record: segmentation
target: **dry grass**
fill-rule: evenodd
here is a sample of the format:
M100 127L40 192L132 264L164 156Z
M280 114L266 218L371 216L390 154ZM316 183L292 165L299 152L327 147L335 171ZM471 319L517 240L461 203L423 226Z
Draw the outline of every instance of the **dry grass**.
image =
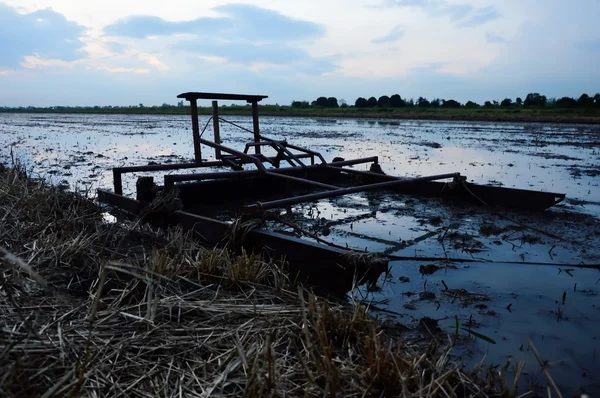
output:
M178 230L156 231L137 223L105 224L100 207L87 200L27 178L21 170L7 169L0 172L0 310L2 325L0 332L0 396L64 396L117 397L192 396L470 396L505 395L496 375L477 382L449 360L448 351L437 344L423 348L386 336L380 323L369 316L364 307L329 303L292 284L278 267L250 254L235 255L219 249L206 249Z

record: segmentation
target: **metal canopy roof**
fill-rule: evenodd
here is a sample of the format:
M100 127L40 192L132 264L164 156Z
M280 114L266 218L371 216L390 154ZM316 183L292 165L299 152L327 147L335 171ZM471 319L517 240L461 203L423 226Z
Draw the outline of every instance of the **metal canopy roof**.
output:
M216 93L194 92L188 92L177 95L177 98L183 98L189 101L194 100L200 99L213 100L244 100L248 102L260 101L265 98L268 98L268 96L262 95L252 95L234 94Z

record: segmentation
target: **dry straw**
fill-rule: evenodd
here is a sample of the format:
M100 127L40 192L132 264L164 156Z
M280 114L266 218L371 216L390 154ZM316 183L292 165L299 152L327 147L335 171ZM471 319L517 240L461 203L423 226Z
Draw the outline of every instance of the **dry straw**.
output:
M435 396L448 397L505 395L510 390L503 388L496 371L478 379L450 360L446 345L419 346L387 336L382 324L372 318L362 306L330 303L291 283L279 268L255 255L204 247L179 230L155 230L136 222L104 223L102 209L91 201L28 178L21 169L0 170L0 311L2 319L0 337L0 395L14 397L87 396L91 397L326 396L352 397L373 396Z

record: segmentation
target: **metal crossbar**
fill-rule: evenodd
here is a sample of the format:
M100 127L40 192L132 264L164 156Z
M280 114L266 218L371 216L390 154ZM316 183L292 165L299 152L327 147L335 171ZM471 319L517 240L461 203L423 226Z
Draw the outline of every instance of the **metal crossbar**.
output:
M315 151L307 149L293 145L289 145L286 141L278 141L259 134L259 139L269 142L273 148L278 151L282 151L295 161L302 167L307 167L304 163L298 159L296 155L291 152L288 148L290 148L319 157L323 164L327 163L321 154ZM219 116L219 120L250 133L254 134L254 131L248 129L244 127L233 122L227 120ZM288 160L288 161L292 166L296 166L295 165Z

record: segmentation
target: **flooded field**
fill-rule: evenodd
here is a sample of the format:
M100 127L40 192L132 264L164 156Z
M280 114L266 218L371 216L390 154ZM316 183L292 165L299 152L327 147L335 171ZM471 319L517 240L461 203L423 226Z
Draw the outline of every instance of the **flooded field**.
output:
M544 381L542 367L529 346L532 341L556 383L570 394L580 388L600 395L600 272L592 266L600 264L600 126L470 122L409 121L262 117L262 134L319 151L328 159L378 156L384 172L400 176L419 176L457 172L476 183L566 193L567 201L543 213L527 213L467 205L449 205L441 201L386 193L363 193L294 207L288 218L305 230L335 244L390 255L391 274L373 291L362 291L354 298L370 300L394 319L408 326L423 327L434 333L438 328L455 334L458 325L459 354L470 366L481 361L502 366L508 361L526 360L525 379L533 383ZM193 160L190 118L175 116L0 114L0 162L16 157L37 174L72 189L93 194L96 188L112 188L112 167L156 163L173 163ZM220 125L223 142L241 150L251 136L229 124ZM124 192L133 194L137 175L124 176ZM251 129L251 119L244 117L227 117L233 122ZM273 224L271 228L298 235L298 230L282 224ZM205 157L210 160L214 153L203 147ZM201 128L209 120L201 117ZM210 126L204 134L212 135Z

